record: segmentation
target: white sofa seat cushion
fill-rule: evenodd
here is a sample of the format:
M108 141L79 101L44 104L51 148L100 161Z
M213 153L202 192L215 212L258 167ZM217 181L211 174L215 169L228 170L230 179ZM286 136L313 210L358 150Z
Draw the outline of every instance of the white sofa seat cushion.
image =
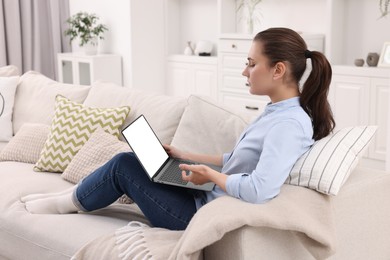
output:
M49 173L37 173L32 170L32 164L28 164L16 162L0 162L0 189L2 193L0 197L0 254L10 259L25 259L24 256L31 255L35 259L68 259L81 247L86 243L98 237L124 226L131 220L137 220L147 223L136 206L114 204L108 208L90 213L70 214L32 214L25 210L25 205L19 199L24 196L35 193L57 192L69 188L72 184L62 179L60 175Z
M14 135L24 123L40 123L50 125L54 114L54 110L55 98L58 94L62 95L75 102L82 103L89 92L90 86L82 86L59 83L37 72L30 71L21 76L19 84L16 91L13 118L13 127Z
M186 105L186 99L182 98L165 96L147 92L134 90L125 87L121 87L112 83L96 82L92 86L91 90L84 102L85 106L104 107L129 106L132 108L123 126L126 126L138 117L139 115L144 114L150 124L163 144L170 144L172 140ZM124 140L121 135L121 140Z

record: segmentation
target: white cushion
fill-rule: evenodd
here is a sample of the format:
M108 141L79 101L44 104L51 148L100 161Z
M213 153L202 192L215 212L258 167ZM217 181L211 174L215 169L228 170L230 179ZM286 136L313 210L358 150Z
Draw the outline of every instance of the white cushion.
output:
M127 143L121 141L116 137L106 132L102 129L98 128L91 135L87 142L83 146L74 157L65 170L62 174L62 178L72 183L76 184L82 179L90 174L108 161L117 154L123 152L130 152L130 149Z
M188 105L185 110L175 135L172 142L172 145L184 150L196 153L213 154L220 154L230 152L233 148L238 138L242 132L247 126L249 123L240 116L221 106L212 103L212 102L198 96L190 96L188 100Z
M21 76L19 84L16 91L15 100L13 120L13 125L14 135L24 123L38 123L50 125L54 112L55 97L60 94L75 102L82 103L89 92L90 86L75 85L59 83L37 72L30 71Z
M47 138L50 131L50 126L43 124L24 124L18 132L10 141L4 149L0 151L0 161L15 161L27 163L36 163L38 160Z
M116 85L112 83L96 82L92 86L91 90L84 102L85 106L104 107L129 106L132 108L123 126L126 126L140 115L144 114L150 124L163 144L170 144L175 133L186 104L186 99L182 98L159 95L155 93L150 93L143 91L138 91ZM124 140L121 135L121 140Z
M17 67L13 65L9 65L0 68L0 77L5 77L16 76L20 76L20 73Z
M0 77L0 141L9 141L13 135L12 118L14 104L16 87L19 81L19 76L14 76L12 77Z
M356 127L350 127L342 129L314 143L310 150L300 157L293 167L285 183L306 187L325 194L336 195L358 163L359 159L367 147L376 131L377 126L358 126Z

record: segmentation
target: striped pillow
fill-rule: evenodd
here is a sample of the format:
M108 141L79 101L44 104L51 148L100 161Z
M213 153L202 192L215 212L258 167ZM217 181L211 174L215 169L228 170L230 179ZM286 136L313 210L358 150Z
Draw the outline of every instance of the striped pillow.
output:
M53 118L50 133L39 158L38 162L34 165L34 171L63 172L76 154L89 138L96 129L100 127L108 133L118 137L120 129L130 110L130 107L126 106L115 108L94 108L85 106L72 101L60 95L56 95L55 114Z
M310 150L300 157L293 167L285 183L309 188L328 195L336 195L351 173L356 166L359 159L367 147L376 131L377 126L356 126L342 129L314 143Z

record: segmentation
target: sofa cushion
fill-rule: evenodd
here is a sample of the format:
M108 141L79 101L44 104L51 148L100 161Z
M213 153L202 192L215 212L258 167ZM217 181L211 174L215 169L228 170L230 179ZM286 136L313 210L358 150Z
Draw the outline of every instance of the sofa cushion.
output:
M161 142L165 144L170 144L172 140L187 102L184 98L172 97L157 94L143 91L139 91L109 83L99 82L95 82L92 86L91 90L84 102L84 105L98 107L108 107L130 105L132 109L124 124L125 127L143 113L156 133ZM122 136L120 140L124 140Z
M50 131L50 126L43 124L27 124L29 123L23 125L19 131L10 141L4 149L0 151L0 161L15 161L27 163L36 163L39 158Z
M19 76L20 74L20 73L17 67L13 65L7 65L9 66L0 67L0 77L6 77L15 76Z
M39 160L34 166L34 170L39 171L63 172L75 155L81 148L95 130L100 127L112 135L119 136L119 129L122 125L130 110L130 107L126 106L115 108L94 108L85 106L71 101L65 97L57 94L55 109L55 113L48 138L41 153Z
M14 135L24 123L40 123L50 125L54 112L55 97L58 94L64 95L71 100L77 102L83 102L89 91L90 87L88 86L75 85L59 83L37 72L30 71L22 75L16 91L13 118L13 125Z
M112 157L121 152L129 152L130 150L129 146L125 143L119 140L114 136L106 132L102 129L98 128L90 137L83 147L79 151L74 157L65 170L62 174L62 178L72 183L78 183L82 179L87 176L101 166L111 159Z
M326 194L336 195L349 176L356 166L359 159L367 147L376 131L377 126L359 126L355 127L350 127L342 129L314 143L310 150L300 157L293 167L287 180L286 183L310 188Z
M220 154L230 152L233 148L239 136L248 124L248 122L242 117L221 106L216 105L204 98L196 96L190 96L188 100L188 105L185 110L172 142L172 145L184 150L196 153L213 154Z
M33 165L16 162L0 162L0 189L1 193L0 200L0 254L7 259L38 259L45 260L54 259L59 260L70 259L73 254L86 243L126 225L131 219L148 223L144 218L135 204L125 205L114 204L104 209L88 213L72 214L31 214L26 209L20 198L31 194L57 192L64 190L74 185L64 180L57 174L37 173L32 170Z
M13 134L12 116L15 97L15 93L17 85L19 81L19 76L14 76L10 77L0 77L0 141L8 141L12 138Z

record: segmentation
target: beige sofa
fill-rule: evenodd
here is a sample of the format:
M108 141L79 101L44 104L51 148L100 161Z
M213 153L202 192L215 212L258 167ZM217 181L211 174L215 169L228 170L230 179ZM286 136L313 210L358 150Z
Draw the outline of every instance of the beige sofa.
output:
M14 135L24 123L40 123L49 124L52 116L55 95L60 93L75 101L97 107L113 107L128 104L132 109L125 124L142 114L146 116L162 142L171 143L180 148L196 152L219 153L229 151L234 145L235 140L250 120L221 107L214 105L206 99L194 96L187 99L156 95L119 87L109 83L96 83L91 87L61 84L48 79L36 72L30 72L21 76L15 99L13 121ZM60 174L34 172L32 164L8 161L2 161L0 165L0 259L22 260L27 259L70 259L82 246L95 239L110 233L134 220L148 223L135 204L122 204L116 203L104 209L89 214L45 215L37 215L28 213L19 198L29 194L59 191L74 185L62 179ZM338 195L332 198L336 243L336 252L328 259L390 259L390 173L357 167ZM313 257L297 239L295 233L266 227L255 228L245 226L227 234L219 241L204 249L203 253L204 259L313 259ZM0 68L0 75L9 76L19 73L14 67ZM183 122L197 122L198 128L185 126ZM0 141L0 150L8 144ZM198 110L198 118L194 112Z

